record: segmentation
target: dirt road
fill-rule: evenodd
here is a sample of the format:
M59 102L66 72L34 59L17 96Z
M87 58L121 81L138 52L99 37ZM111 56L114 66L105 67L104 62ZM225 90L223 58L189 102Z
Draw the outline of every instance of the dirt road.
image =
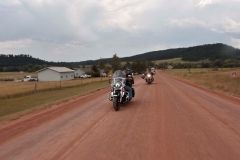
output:
M113 111L112 103L107 99L107 94L110 88L103 89L94 93L81 97L72 100L37 113L32 114L10 123L0 126L0 159L5 160L60 159L81 159L85 160L108 159L120 159L129 160L142 159L146 160L150 159L175 160L204 160L211 159L236 160L240 159L240 99L214 92L182 82L157 72L154 83L149 85L141 79L136 79L135 87L136 95L132 101L127 104L122 106L118 112Z

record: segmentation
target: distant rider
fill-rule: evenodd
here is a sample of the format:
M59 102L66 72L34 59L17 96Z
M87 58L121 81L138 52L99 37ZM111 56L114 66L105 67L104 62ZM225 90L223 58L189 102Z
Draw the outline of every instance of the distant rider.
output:
M153 75L155 74L150 70L152 69L148 69L143 75L144 75L144 79L147 75L147 74L151 74L151 77L153 78L151 78L153 82L154 80ZM143 76L142 77L143 79Z

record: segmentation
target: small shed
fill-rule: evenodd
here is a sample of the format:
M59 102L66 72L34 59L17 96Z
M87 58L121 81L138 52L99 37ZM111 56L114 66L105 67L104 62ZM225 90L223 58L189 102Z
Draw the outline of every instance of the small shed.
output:
M68 69L70 68L62 67L48 67L46 68L45 68L41 70L37 71L38 75L38 81L59 81L70 80L74 79L74 70Z

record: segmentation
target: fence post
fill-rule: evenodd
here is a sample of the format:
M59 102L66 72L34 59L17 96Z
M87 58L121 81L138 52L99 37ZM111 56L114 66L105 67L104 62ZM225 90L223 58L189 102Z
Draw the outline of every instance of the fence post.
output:
M35 83L35 93L37 89L37 83Z
M60 90L61 88L61 79L60 81Z

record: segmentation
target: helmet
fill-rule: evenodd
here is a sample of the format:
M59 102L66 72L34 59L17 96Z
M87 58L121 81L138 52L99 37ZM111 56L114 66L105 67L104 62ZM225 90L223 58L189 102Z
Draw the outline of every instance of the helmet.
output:
M124 70L130 71L132 70L128 67Z

